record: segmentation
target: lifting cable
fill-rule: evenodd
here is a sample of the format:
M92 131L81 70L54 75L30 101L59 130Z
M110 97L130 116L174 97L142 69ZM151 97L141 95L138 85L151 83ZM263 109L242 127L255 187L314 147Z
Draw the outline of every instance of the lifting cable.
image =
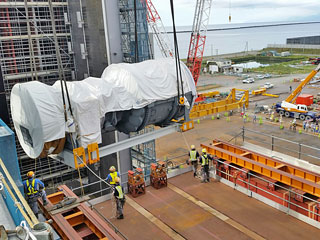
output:
M179 104L183 105L184 103L184 97L185 99L184 93L182 77L181 66L179 54L178 44L176 30L174 12L174 7L173 0L170 0L171 11L173 26L174 45L175 53L176 70L177 78L177 84L178 98ZM181 93L182 93L180 97L180 85L181 87Z
M139 62L138 51L138 37L137 20L137 4L136 0L134 0L134 29L135 45L135 63L138 63Z
M64 111L65 117L65 121L67 121L66 104L64 93L63 84L64 82L64 85L68 102L69 108L70 113L73 118L73 111L72 113L71 103L68 91L64 69L62 62L58 40L56 30L55 18L54 11L53 7L52 0L48 0L50 15L52 27L54 43L55 43L56 55L58 65L60 82L61 89L63 101Z

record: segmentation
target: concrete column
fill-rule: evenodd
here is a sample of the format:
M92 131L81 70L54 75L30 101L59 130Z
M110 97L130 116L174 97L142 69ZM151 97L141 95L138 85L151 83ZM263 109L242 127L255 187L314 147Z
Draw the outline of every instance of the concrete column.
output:
M115 63L119 63L123 62L123 55L121 43L121 38L120 17L118 3L118 1L112 0L101 0L102 2L102 7L104 26L104 30L106 42L107 55L108 61L110 64Z

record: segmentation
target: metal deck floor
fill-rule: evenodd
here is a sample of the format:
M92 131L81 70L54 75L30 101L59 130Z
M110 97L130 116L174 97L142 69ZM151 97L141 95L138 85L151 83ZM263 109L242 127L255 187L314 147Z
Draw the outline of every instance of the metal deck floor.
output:
M172 185L180 189L222 213L247 229L266 239L300 239L315 239L315 236L320 236L320 230L313 227L245 195L219 182L201 183L198 179L194 179L190 172L168 180ZM157 190L149 186L145 195L132 199L150 213L172 229L185 239L252 239L249 235L242 232L218 218L168 187ZM125 205L125 219L119 220L112 218L111 201L107 201L96 205L95 208L102 214L113 222L114 225L130 239L170 239L170 237L157 226L135 209L128 204Z

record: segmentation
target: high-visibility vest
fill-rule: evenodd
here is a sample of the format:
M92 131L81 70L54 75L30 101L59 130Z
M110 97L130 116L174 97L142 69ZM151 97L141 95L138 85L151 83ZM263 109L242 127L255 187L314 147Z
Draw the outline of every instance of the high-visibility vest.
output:
M112 172L114 173L110 173L110 175L112 179L110 182L110 184L114 184L112 185L116 184L115 179L118 175L117 172Z
M191 150L190 153L190 161L194 161L198 159L196 159L197 151L195 150Z
M207 165L209 165L209 160L207 155L203 155L201 156L202 160L202 166Z
M124 195L122 189L123 188L119 185L115 187L119 194L117 198L119 199L123 199Z
M27 189L28 189L27 195L32 195L38 193L38 191L39 190L35 189L35 179L33 179L31 183L31 185L29 181L30 180L26 180Z

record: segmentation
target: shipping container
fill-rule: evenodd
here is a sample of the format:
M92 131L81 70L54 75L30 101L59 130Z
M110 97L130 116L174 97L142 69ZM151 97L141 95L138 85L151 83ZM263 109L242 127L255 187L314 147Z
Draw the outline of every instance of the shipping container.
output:
M302 94L298 96L296 100L296 104L303 104L307 106L309 106L313 104L313 95L307 94Z

